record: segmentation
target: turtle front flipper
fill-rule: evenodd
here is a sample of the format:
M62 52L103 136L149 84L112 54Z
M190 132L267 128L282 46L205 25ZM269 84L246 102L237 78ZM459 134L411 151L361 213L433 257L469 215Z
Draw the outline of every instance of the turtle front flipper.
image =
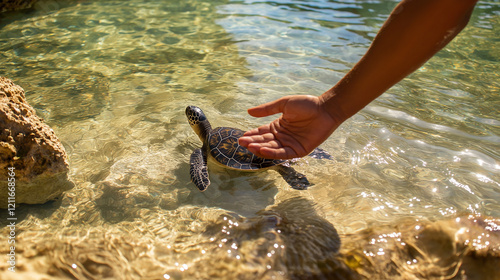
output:
M197 149L191 154L190 161L190 174L192 182L198 187L200 191L205 191L210 184L209 176L208 172L207 163L207 155L204 149Z
M298 172L294 169L291 167L283 165L278 165L276 169L287 183L293 188L299 190L303 190L307 189L311 185L305 175Z

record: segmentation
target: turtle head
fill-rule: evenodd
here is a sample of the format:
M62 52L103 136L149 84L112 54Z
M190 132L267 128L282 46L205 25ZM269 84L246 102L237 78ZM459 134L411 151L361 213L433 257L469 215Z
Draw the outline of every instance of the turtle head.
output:
M186 109L186 114L189 123L192 128L197 134L201 140L201 141L205 141L207 136L211 129L211 126L208 120L203 112L199 107L193 106L188 106Z

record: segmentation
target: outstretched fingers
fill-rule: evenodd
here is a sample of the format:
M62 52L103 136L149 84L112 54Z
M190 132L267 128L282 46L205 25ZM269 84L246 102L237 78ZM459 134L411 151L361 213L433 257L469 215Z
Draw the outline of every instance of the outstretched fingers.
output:
M253 129L245 132L244 135L245 136L254 136L259 135L272 134L272 131L270 125L268 124L269 125L264 125L258 128Z
M248 110L249 114L256 117L262 117L272 115L278 113L283 113L281 116L268 124L246 132L239 140L240 145L246 147L253 153L264 158L279 159L289 159L306 156L308 154L323 141L327 138L340 123L331 117L330 113L323 109L321 101L318 97L306 95L296 95L283 97L277 100L252 108Z
M287 147L283 147L282 143L276 138L275 134L265 131L271 131L264 127L263 129L256 129L249 131L243 136L239 138L239 144L247 148L251 152L256 155L261 157L275 159L291 158L294 151Z
M293 138L286 135L282 135L281 139L278 139L276 135L270 132L269 133L259 134L255 134L248 136L243 136L239 138L239 144L247 148L251 152L256 155L261 157L273 159L289 159L296 158L302 155L296 149L297 144L293 143ZM302 149L298 149L298 150L302 151Z
M259 150L263 147L276 149L277 148L281 148L281 144L276 138L274 134L270 132L258 131L249 131L243 136L238 139L240 145L245 147L255 154L259 155Z
M248 149L253 153L260 157L272 159L291 159L296 157L295 155L295 151L292 149L288 147L280 147L276 148L272 147L262 146L258 144L250 144Z
M284 108L288 100L287 96L281 98L273 101L248 109L248 112L251 116L256 117L264 117L284 112Z

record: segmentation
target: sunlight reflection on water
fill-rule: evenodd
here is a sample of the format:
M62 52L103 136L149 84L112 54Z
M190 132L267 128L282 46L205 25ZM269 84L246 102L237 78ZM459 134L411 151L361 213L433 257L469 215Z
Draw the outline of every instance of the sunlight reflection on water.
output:
M23 241L26 269L45 275L126 279L144 278L185 279L223 278L230 279L291 279L344 277L348 279L361 275L383 279L387 274L379 267L392 266L402 280L417 275L451 275L460 269L475 274L467 245L472 244L492 263L499 262L491 243L498 247L498 219L500 215L500 164L498 52L494 52L499 16L497 3L482 3L476 10L468 27L446 48L415 73L404 80L344 124L321 146L331 154L334 160L303 158L293 165L316 185L305 192L291 190L277 173L241 173L210 165L212 185L202 194L189 181L189 155L202 144L187 123L183 111L190 104L204 109L213 126L255 127L270 119L250 119L245 109L292 93L321 94L339 80L364 52L395 3L371 1L191 1L161 1L85 1L46 13L38 11L22 18L6 15L0 30L0 73L24 87L29 102L56 132L68 151L72 177L77 186L58 202L41 206L25 206L19 239ZM447 253L458 257L452 260L444 257ZM495 265L484 268L495 272Z

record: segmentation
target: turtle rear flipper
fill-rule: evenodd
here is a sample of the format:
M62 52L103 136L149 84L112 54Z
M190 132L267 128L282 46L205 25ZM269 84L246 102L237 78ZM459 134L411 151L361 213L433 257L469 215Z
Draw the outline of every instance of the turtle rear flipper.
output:
M293 188L299 190L304 190L311 186L310 182L308 180L305 175L298 172L294 169L291 167L283 165L278 165L276 169L287 183Z
M207 155L204 148L202 149L197 149L191 154L190 161L190 174L192 182L198 187L200 191L205 191L210 184L207 165Z
M309 155L310 157L318 159L323 159L334 160L333 156L330 155L327 151L323 149L318 147L319 148L315 148Z

